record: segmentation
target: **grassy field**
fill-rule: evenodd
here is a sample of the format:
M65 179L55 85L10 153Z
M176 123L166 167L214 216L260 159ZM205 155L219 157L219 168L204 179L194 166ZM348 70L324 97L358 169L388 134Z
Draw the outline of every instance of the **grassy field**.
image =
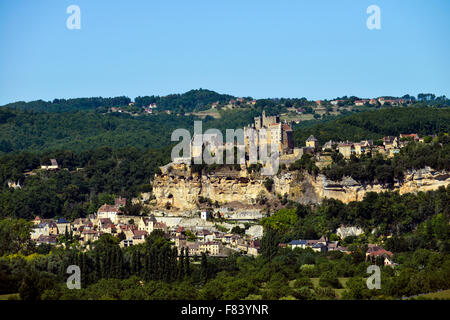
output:
M450 300L450 289L446 290L438 292L425 294L418 296L421 297L431 299L443 299Z
M343 293L346 289L346 284L349 278L341 278L343 277L339 278L338 279L341 284L343 288L339 289L333 289L335 292L339 300L341 298ZM315 289L316 288L320 288L319 282L319 278L310 278L311 281ZM292 287L295 281L296 280L293 280L288 284Z
M197 112L193 112L192 115L197 116L203 119L208 115L216 119L222 118L219 112L217 110L213 109L210 109L208 110Z
M15 294L10 294L0 295L0 300L8 300L10 298L16 298L18 299L19 297L17 293Z

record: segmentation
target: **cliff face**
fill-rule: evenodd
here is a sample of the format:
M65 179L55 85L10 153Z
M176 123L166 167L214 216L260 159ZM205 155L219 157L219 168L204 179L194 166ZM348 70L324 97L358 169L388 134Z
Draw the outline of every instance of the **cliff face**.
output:
M256 199L261 192L267 196L270 196L264 186L262 180L251 179L246 177L232 177L200 176L196 175L188 177L179 177L167 175L156 176L153 185L153 192L156 198L158 206L165 206L168 202L174 207L183 210L191 210L196 208L200 197L208 198L213 202L217 201L222 204L235 201L239 201L249 204L255 203Z
M393 189L388 189L380 185L363 186L351 178L345 178L340 181L329 181L322 175L315 177L305 173L291 172L285 172L273 177L273 191L269 193L264 185L265 176L248 175L244 169L239 173L200 175L187 171L181 172L165 172L160 175L156 175L153 184L153 192L156 198L156 204L162 208L169 202L173 208L181 210L191 210L197 208L200 197L208 198L213 202L217 201L221 204L233 202L239 202L250 205L255 204L258 198L263 196L268 199L275 198L278 194L282 195L287 194L288 199L304 203L319 203L325 198L335 198L345 203L362 200L367 192L398 191L402 194L411 192L435 190L441 186L447 186L450 181L450 173L434 171L430 167L421 170L406 172L404 181L395 185Z
M391 190L379 184L363 186L351 178L345 178L340 181L336 182L328 180L322 175L318 176L309 186L319 199L328 198L333 198L338 199L346 203L353 201L361 201L368 192L374 192L397 191L401 194L435 190L442 186L446 187L450 181L450 173L443 171L439 172L428 167L423 169L410 171L406 172L404 181L395 183Z

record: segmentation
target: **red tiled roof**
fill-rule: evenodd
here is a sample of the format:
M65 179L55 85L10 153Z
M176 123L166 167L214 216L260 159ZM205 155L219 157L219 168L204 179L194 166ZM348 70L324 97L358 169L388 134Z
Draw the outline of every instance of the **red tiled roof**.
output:
M370 256L376 256L374 257L385 255L392 256L393 254L392 252L388 251L381 247L376 245L369 245L367 252Z
M133 230L133 235L136 236L140 236L138 237L145 236L147 235L147 232L144 230Z
M105 204L101 206L98 210L99 214L101 212L118 212L118 210L116 206L112 205Z
M86 230L88 229L84 230L81 232L84 234L94 234L98 233L94 230Z
M165 224L161 222L157 222L155 223L154 224L154 228L166 228L166 224Z

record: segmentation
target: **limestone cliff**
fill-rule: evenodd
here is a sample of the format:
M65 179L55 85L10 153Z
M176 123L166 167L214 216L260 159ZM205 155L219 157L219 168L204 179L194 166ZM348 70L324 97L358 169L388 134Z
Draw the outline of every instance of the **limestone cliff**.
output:
M258 198L263 197L270 200L287 193L288 199L304 203L319 203L325 198L333 198L341 200L345 203L362 200L367 192L378 192L398 190L402 194L411 192L435 190L441 186L447 186L450 181L450 174L446 172L439 172L429 168L406 172L404 182L394 184L393 190L378 184L365 186L348 177L338 181L327 180L324 175L312 176L306 173L292 172L282 172L272 178L274 182L272 192L268 192L263 183L267 177L256 174L248 174L246 170L223 172L217 172L210 174L199 175L191 172L189 168L176 166L169 170L165 170L159 175L155 175L153 183L153 192L156 198L157 206L162 207L169 203L173 208L181 210L191 210L198 207L200 197L207 198L213 202L217 201L221 205L234 202L244 203L250 205L255 204Z
M436 171L428 167L418 170L412 170L405 173L405 179L401 182L396 182L391 190L379 184L369 185L362 185L351 178L347 177L337 182L328 180L322 175L318 176L310 185L313 190L310 191L316 194L319 199L328 198L333 198L338 199L346 203L353 201L359 201L363 199L366 193L371 192L397 191L401 194L435 190L442 186L446 187L450 181L450 173L443 171Z

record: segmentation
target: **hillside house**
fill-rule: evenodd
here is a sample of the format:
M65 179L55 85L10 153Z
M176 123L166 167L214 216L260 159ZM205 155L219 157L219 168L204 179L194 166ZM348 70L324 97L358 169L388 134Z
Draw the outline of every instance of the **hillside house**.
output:
M61 218L56 221L56 225L58 230L58 234L64 234L67 232L69 233L71 230L71 226L69 220L68 222L65 218Z
M41 236L49 236L50 234L49 227L48 223L41 223L37 225L35 225L32 229L31 234L31 238L32 240L36 240Z
M199 251L202 252L208 253L210 255L218 255L220 254L220 250L222 246L222 244L218 242L206 242L204 243L200 243L199 246Z
M144 230L149 234L154 230L154 226L157 222L155 217L153 216L155 215L151 215L148 217L141 217L138 223L138 230Z
M113 223L117 223L119 210L117 206L113 205L104 204L98 209L97 213L97 217L98 219L109 218Z
M346 141L348 142L342 142L338 144L338 149L340 153L344 156L344 158L348 159L352 156L351 155L355 153L354 144L350 142Z
M393 254L392 252L386 250L382 247L374 244L370 244L368 245L368 249L366 252L366 260L375 261L373 260L379 257L388 258L388 259L392 258Z
M318 141L312 134L306 141L306 147L308 147L316 149L318 148Z
M54 235L40 235L36 242L36 246L37 244L38 246L44 244L52 245L56 245L57 243L57 237Z
M50 165L41 165L41 169L48 170L55 170L59 169L59 166L56 160L57 159L50 159Z

